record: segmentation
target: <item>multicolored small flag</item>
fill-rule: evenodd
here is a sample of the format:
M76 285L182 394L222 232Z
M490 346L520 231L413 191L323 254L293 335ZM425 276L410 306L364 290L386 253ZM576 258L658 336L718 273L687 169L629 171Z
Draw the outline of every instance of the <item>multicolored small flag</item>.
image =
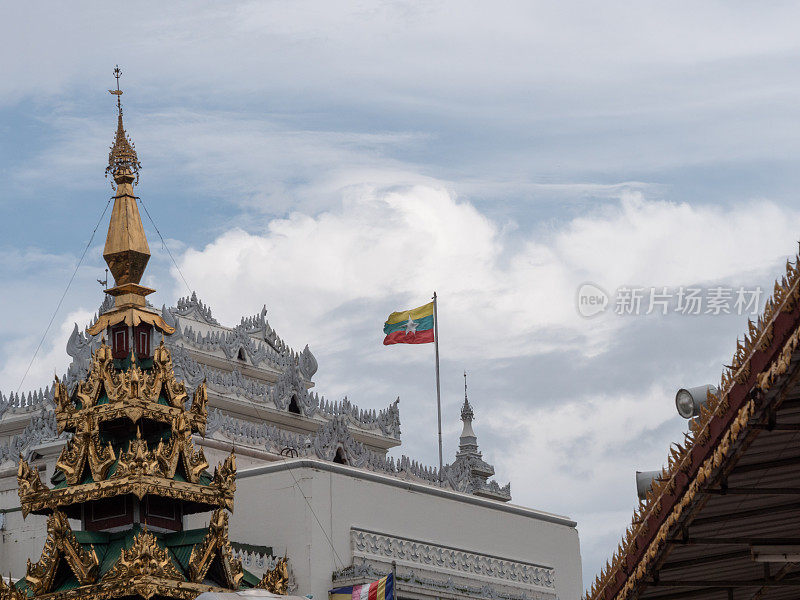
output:
M377 581L367 584L343 587L334 589L329 591L329 600L394 600L394 578L391 573Z
M410 344L434 343L434 303L432 302L420 307L390 314L384 326L384 332L386 336L383 342L384 346L401 343Z

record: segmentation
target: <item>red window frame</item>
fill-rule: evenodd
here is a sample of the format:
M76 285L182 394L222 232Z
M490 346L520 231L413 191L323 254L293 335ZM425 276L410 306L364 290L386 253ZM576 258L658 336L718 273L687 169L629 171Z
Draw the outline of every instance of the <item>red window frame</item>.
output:
M127 496L123 498L107 499L90 502L85 505L85 521L84 526L86 530L93 531L100 531L133 523L134 517L131 498Z
M111 334L112 342L112 354L114 359L123 359L128 356L130 349L129 344L128 327L123 325L112 328Z
M151 349L152 327L145 325L141 325L134 328L135 345L137 358L149 358L151 355Z

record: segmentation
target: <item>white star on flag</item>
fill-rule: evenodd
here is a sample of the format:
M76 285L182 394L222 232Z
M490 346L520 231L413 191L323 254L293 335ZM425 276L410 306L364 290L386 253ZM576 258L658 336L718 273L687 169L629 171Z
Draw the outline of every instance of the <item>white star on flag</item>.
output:
M414 334L416 333L416 329L418 325L418 322L412 320L410 315L406 324L405 334L408 335L409 333Z

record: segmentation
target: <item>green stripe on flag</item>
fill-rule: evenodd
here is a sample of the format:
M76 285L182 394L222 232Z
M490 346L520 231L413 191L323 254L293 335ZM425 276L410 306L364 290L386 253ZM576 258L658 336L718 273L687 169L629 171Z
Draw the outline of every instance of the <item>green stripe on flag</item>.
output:
M425 331L433 328L434 324L433 316L431 315L422 318L413 320L416 324L416 331ZM393 324L386 323L383 330L386 335L395 332L407 329L408 321L406 321Z

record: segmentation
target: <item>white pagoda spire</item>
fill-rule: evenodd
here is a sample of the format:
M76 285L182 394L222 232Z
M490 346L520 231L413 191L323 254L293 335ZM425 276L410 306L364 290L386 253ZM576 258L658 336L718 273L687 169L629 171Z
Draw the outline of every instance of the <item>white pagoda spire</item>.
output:
M461 491L502 501L510 500L510 485L501 487L494 481L487 480L494 475L494 467L484 461L478 447L477 437L473 429L474 412L468 398L467 385L467 375L465 370L464 375L464 401L461 411L461 418L463 425L459 446L455 461L444 468L446 476L459 482L455 489Z
M467 453L477 453L478 449L477 438L472 427L472 422L474 418L474 412L468 400L467 385L467 374L464 370L464 403L461 410L461 419L463 423L463 429L460 438L459 455Z

